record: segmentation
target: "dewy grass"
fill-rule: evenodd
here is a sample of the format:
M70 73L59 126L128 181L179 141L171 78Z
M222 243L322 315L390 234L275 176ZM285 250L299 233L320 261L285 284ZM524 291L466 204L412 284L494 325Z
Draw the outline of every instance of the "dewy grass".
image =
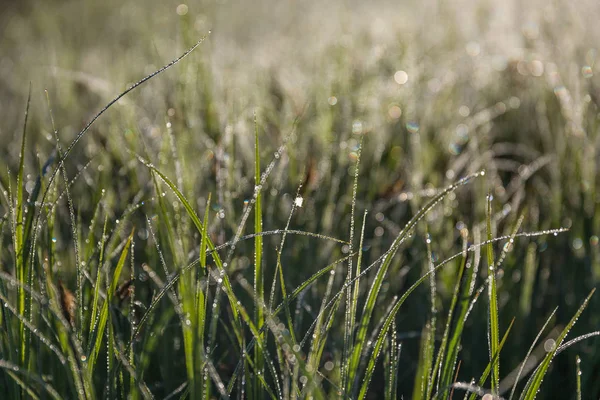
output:
M195 47L115 97L80 132L71 132L62 120L60 134L76 138L62 149L52 110L48 130L35 121L36 86L30 92L23 132L6 163L16 166L17 174L0 173L0 209L7 210L0 222L0 386L9 398L169 398L330 399L400 398L445 399L488 395L528 399L557 393L551 361L574 360L568 348L598 336L597 320L582 311L596 300L569 286L586 268L561 269L561 265L596 263L598 218L594 217L596 107L594 97L581 101L550 63L540 64L548 70L548 83L527 80L539 72L539 51L504 68L506 88L498 88L490 78L482 83L478 73L467 79L460 69L487 52L485 43L467 43L468 59L464 60L462 44L442 59L432 52L437 68L410 60L416 47L399 48L395 38L382 48L371 34L360 40L347 37L300 67L314 68L320 79L284 78L276 69L267 77L234 76L209 59L210 47L181 64L174 85L134 97L109 119L99 119L130 92L187 56ZM580 351L565 395L596 396L589 376L598 357ZM559 288L567 301L546 320L551 294ZM574 68L593 89L593 54L584 52L590 69ZM33 133L53 130L53 151L45 158L47 144ZM545 155L531 146L525 134L539 128L535 144L543 143ZM557 324L552 342L538 343L550 323ZM579 189L577 196L565 198L564 181ZM188 18L180 24L188 43L193 24ZM537 346L546 348L540 363L531 367ZM450 74L449 59L465 63ZM579 318L574 339L566 338ZM568 304L584 301L575 313ZM520 108L527 110L527 118L515 116ZM86 96L73 92L72 97L83 102ZM573 209L589 217L569 215ZM34 147L40 159L30 159Z
M24 235L24 209L25 205L24 192L24 174L25 152L27 125L31 95L31 85L30 85L23 129L20 154L19 155L19 167L17 177L17 191L15 208L16 214L14 217L13 224L15 256L16 260L15 271L18 281L22 284L30 285L30 277L28 271L28 264L25 257L27 253L25 246L27 239ZM27 361L29 351L30 339L25 330L24 322L22 320L19 327L20 351L18 352L20 359L20 365L24 365ZM21 286L18 290L18 313L26 319L29 311L26 302L26 294Z
M254 240L255 244L254 249L254 295L256 303L255 310L255 323L258 329L262 329L264 322L264 306L265 302L264 295L264 289L263 254L263 239L260 234L263 230L262 202L261 183L261 177L259 135L258 126L255 113L254 119L255 131L255 187L257 192L254 207L254 213L255 217L254 226L254 232L257 235ZM261 398L264 396L262 388L262 384L259 380L264 373L264 361L260 349L256 346L254 357L254 375L256 379L254 383L254 398ZM265 337L261 335L261 340Z
M492 367L491 380L491 389L492 395L497 396L499 387L499 330L496 275L496 268L493 247L491 241L493 236L492 229L492 196L490 193L487 198L486 207L486 224L488 245L486 247L488 271L488 287L489 309L489 326L488 326L490 361Z

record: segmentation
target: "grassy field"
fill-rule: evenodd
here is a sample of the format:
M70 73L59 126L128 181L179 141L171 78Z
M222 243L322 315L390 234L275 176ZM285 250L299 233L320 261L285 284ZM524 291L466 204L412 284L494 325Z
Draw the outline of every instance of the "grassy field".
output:
M600 88L598 57L600 3L593 1L411 1L240 1L28 1L0 2L0 332L0 397L10 399L195 398L301 399L600 398L600 298L593 293L600 280Z

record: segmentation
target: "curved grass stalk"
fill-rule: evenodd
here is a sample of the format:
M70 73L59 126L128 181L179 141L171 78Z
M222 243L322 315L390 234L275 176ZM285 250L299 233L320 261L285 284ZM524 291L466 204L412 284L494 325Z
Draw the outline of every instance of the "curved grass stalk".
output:
M550 364L569 331L574 325L581 314L585 309L595 291L595 287L586 298L578 310L556 340L554 347L546 356L527 383L520 399L529 400L533 400L536 396Z
M596 332L591 332L587 334L581 335L561 345L558 349L556 355L560 354L568 348L581 341L586 340L592 337L600 336L600 331L594 331Z

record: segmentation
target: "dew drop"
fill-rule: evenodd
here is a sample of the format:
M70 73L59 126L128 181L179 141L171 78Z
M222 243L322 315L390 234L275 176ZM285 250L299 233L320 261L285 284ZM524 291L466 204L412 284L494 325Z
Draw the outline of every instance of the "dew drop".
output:
M418 133L420 128L418 123L413 121L406 123L406 129L411 133Z
M395 72L394 77L395 82L400 85L403 85L407 83L409 78L407 72L406 72L402 70L399 70Z

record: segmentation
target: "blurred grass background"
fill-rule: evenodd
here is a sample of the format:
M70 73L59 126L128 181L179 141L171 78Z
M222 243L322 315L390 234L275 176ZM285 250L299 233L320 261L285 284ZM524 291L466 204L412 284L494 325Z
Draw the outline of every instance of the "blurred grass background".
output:
M0 138L1 180L5 189L17 169L22 126L29 82L32 86L26 165L28 189L56 145L44 90L48 92L61 143L65 147L102 106L132 83L171 60L211 31L206 41L184 61L120 101L84 137L66 163L81 238L86 237L99 197L111 225L132 205L147 202L125 222L136 229L136 262L160 267L156 250L146 218L162 223L149 204L155 201L149 172L129 151L144 155L174 180L202 215L208 193L213 193L211 233L219 244L232 238L254 187L254 112L258 115L263 164L267 166L277 148L293 132L264 189L264 229L283 229L299 183L304 204L291 221L294 228L348 240L354 169L361 136L363 145L357 200L357 215L367 208L365 262L370 263L386 250L403 225L442 187L468 174L485 168L486 176L447 198L426 218L436 261L458 253L463 235L472 243L484 229L486 194L491 191L497 216L496 235L508 234L522 210L527 214L522 230L533 231L564 227L570 230L557 236L518 239L503 265L499 292L501 327L505 329L514 316L517 320L500 359L505 375L517 367L551 310L559 306L555 324L564 325L600 279L600 220L599 165L600 89L598 57L600 3L593 1L406 1L197 1L49 1L0 2ZM600 397L600 342L593 338L559 355L542 387L541 398L573 398L575 391L575 354L581 355L585 398ZM397 319L400 337L406 337L401 359L399 394L411 395L418 355L419 332L427 321L428 291L425 287L410 298ZM295 236L283 253L287 284L294 287L347 250L308 238ZM390 268L381 303L402 291L422 273L428 260L422 225ZM487 362L487 307L479 302L468 324L459 375L463 381L479 376ZM55 229L60 274L73 284L73 240L66 201L60 202ZM167 394L177 386L185 365L174 357L170 369L159 365L160 354L169 354L169 343L155 353L157 368L146 379L157 393ZM299 326L309 327L325 286L314 285L298 305ZM597 295L574 329L574 335L596 331L600 325L600 302ZM451 266L438 275L439 308L444 309L452 293L454 273ZM236 249L232 270L251 277L251 246L242 244ZM279 239L266 238L266 287L270 287ZM325 348L332 360L340 360L340 332ZM223 357L222 372L226 377L238 359ZM3 251L10 251L10 229L3 223ZM184 219L180 206L168 203L175 220ZM2 253L2 268L10 273L11 257ZM191 237L183 247L194 253ZM8 206L2 201L0 211L8 216ZM122 239L130 231L120 226Z

